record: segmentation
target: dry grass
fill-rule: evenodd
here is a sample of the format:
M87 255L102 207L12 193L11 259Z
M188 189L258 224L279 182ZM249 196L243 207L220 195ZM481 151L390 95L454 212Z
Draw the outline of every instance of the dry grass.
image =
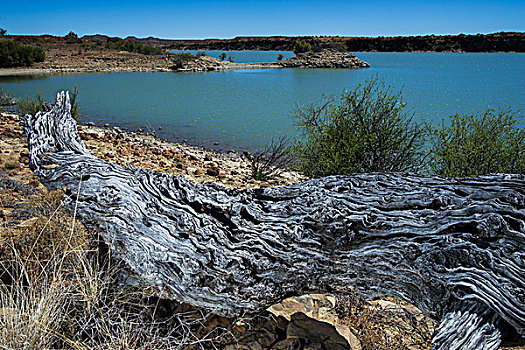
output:
M20 165L19 161L15 154L11 153L7 154L9 155L3 155L1 160L0 161L0 169L5 170L12 170L18 168Z
M351 327L360 340L363 350L395 350L400 349L423 350L432 348L431 337L437 324L427 317L419 310L409 303L389 298L372 302L365 302L356 295L351 294L346 296L338 298L337 312L341 318L346 320L347 325Z
M1 224L0 249L0 349L166 349L215 348L214 344L227 333L221 326L210 327L206 324L209 315L185 305L156 298L145 290L121 285L119 281L123 267L111 257L111 253L71 217L61 209L61 192L47 192L34 195L17 211L19 216Z

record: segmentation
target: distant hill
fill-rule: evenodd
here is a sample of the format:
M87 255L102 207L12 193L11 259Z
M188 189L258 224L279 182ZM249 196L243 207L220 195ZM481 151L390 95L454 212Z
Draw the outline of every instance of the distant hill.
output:
M313 49L324 49L329 48L340 49L344 48L349 51L409 52L418 51L441 52L525 52L525 33L519 32L501 32L492 34L463 35L465 34L453 35L399 36L393 37L338 37L320 36L288 37L282 36L260 37L237 37L233 39L176 40L153 38L155 37L139 38L129 36L125 40L172 49L220 50L293 50L296 40L302 39L310 43ZM105 41L109 37L102 35L91 35L82 38L95 41Z

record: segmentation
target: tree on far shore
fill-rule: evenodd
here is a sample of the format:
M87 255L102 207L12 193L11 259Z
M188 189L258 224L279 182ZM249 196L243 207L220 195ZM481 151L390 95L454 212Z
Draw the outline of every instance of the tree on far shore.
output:
M78 43L82 41L78 36L77 34L72 31L71 31L66 35L63 37L65 38L67 43Z
M7 32L7 30L3 28L0 28L0 36L5 36Z
M300 39L296 41L294 49L294 53L297 54L307 52L312 50L311 44L302 39Z

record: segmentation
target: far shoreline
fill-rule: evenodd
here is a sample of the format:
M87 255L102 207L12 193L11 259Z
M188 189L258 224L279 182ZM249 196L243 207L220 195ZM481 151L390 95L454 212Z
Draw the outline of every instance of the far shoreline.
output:
M284 67L277 62L254 62L242 63L221 61L224 65L219 69L204 71L196 71L189 69L184 69L176 70L165 67L142 67L138 66L107 67L102 68L78 67L47 68L29 67L0 68L0 76L4 77L11 76L38 75L47 76L45 75L86 74L126 73L182 73L189 72L189 73L230 71L234 70L251 69L287 69L296 67ZM445 51L441 52L431 51L414 51L410 52L392 51L357 51L353 53L357 55L364 53L385 54L466 54L470 55L487 54L525 54L521 52L497 51L499 52L476 52L454 51ZM225 52L238 51L268 51L266 50L224 50ZM201 50L176 50L181 52L194 51L206 51L205 49Z

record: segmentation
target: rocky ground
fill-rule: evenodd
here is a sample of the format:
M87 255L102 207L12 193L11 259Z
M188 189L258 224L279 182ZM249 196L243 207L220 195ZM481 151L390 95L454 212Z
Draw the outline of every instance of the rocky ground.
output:
M185 63L183 67L176 69L178 71L208 71L221 70L244 69L273 68L348 68L352 69L361 68L369 68L369 64L357 58L354 54L343 52L328 50L323 51L302 53L282 61L263 63L238 63L218 60L218 59L206 56L197 56Z
M353 68L351 69L360 68L367 68L371 66L369 64L359 59L353 54L347 52L343 52L330 50L322 50L324 51L301 53L296 56L287 59L281 62L280 63L282 67L291 68Z
M45 50L46 58L44 62L36 63L30 67L4 68L0 69L0 75L27 74L46 74L76 72L143 72L170 71L171 60L167 51L162 55L142 55L144 54L109 49L90 41L82 41L70 43L59 37L41 37L29 36L23 38L23 43L35 46L40 46Z
M231 62L227 60L222 61L213 57L205 56L195 56L193 59L188 61L181 67L175 69L176 71L183 72L196 72L217 71L224 70L247 69L272 68L283 68L279 62L257 63L241 63Z

